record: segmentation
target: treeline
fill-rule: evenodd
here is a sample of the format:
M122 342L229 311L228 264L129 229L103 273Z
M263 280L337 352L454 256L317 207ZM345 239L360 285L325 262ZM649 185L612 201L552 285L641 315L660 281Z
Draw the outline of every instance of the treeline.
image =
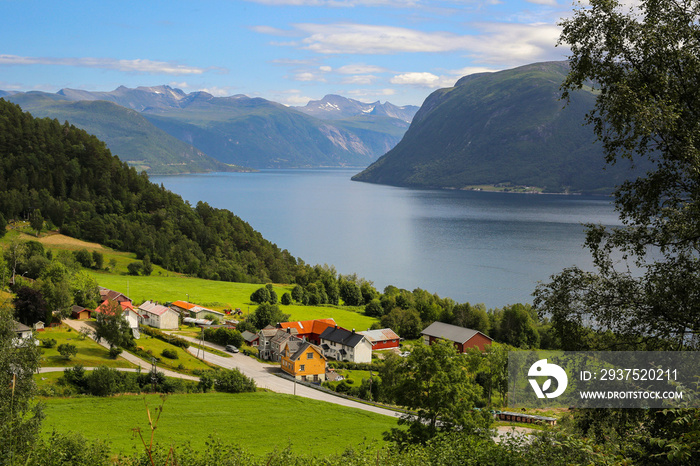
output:
M193 207L171 192L150 182L144 173L140 174L111 154L102 141L67 123L61 124L56 120L35 118L15 105L0 99L0 214L6 219L41 219L50 228L58 228L66 235L103 244L119 250L135 252L140 259L147 258L167 269L209 279L242 282L265 282L290 283L294 275L297 259L265 239L248 224L228 211L214 208L202 202Z

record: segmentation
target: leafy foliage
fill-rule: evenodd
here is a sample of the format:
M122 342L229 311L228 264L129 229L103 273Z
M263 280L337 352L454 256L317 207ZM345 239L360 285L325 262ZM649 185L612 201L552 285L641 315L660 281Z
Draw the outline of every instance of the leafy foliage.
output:
M67 235L108 245L117 249L135 252L140 259L145 258L170 270L212 279L243 282L292 282L297 259L267 241L246 223L228 211L213 208L201 202L193 208L178 196L149 182L146 174L140 174L112 155L98 139L70 125L47 119L35 119L15 105L0 99L0 212L7 219L23 218L40 208L43 216Z

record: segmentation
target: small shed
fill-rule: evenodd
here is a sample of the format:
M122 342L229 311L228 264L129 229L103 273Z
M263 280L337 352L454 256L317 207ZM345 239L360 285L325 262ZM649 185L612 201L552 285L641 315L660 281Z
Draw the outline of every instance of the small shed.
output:
M71 309L71 315L73 319L78 320L86 320L91 318L93 311L77 305L73 305Z

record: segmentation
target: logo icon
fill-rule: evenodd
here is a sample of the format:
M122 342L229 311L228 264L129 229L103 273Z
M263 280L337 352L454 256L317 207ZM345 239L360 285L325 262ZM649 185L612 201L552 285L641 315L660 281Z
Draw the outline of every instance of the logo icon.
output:
M538 398L555 398L561 395L565 390L568 384L568 378L566 373L561 367L556 364L547 363L547 359L541 359L534 363L530 368L528 372L528 377L540 377L545 376L549 377L540 388L537 380L530 378L528 379ZM557 381L557 389L550 393L546 391L551 388L552 377Z

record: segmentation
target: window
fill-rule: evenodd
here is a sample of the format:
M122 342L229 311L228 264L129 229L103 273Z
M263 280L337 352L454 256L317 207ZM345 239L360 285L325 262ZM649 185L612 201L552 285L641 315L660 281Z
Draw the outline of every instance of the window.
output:
M307 359L313 359L313 352L309 352L308 354L307 352Z
M305 371L305 365L301 364L303 365L300 365L300 371L303 371L301 372Z

